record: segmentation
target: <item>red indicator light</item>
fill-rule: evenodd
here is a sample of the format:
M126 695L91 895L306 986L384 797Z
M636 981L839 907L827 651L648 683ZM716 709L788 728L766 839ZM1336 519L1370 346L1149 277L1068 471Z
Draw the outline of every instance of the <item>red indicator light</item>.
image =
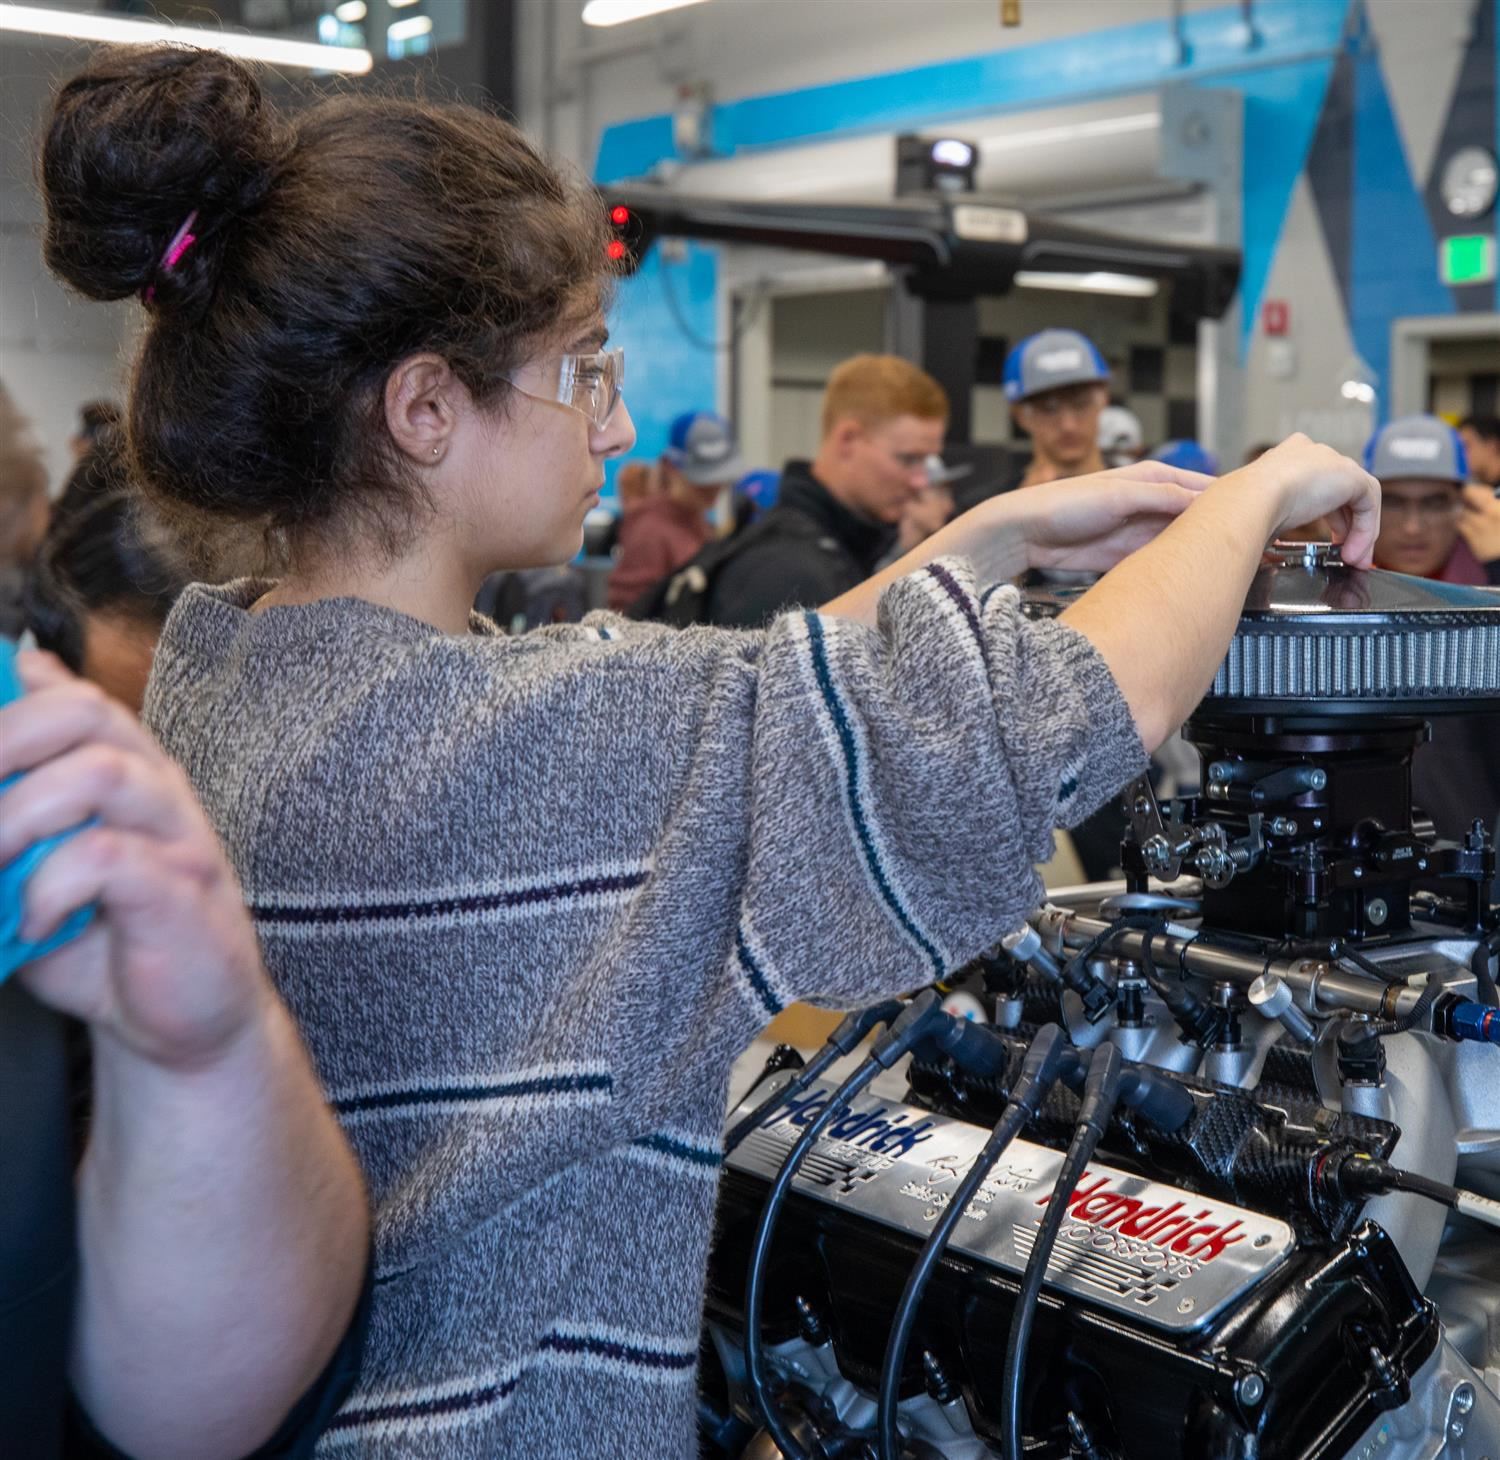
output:
M612 224L618 227L626 225L630 220L629 209L621 205L613 208L610 215Z
M624 258L627 252L626 245L619 239L609 241L607 248L607 255L610 260L618 261Z

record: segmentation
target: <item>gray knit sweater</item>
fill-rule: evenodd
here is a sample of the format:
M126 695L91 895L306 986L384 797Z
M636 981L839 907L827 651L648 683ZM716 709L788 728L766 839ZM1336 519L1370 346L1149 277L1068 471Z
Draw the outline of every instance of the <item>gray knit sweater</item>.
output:
M1041 896L1032 864L1048 856L1053 825L1075 823L1144 766L1144 752L1116 685L1088 642L1059 623L1027 623L1010 588L980 600L962 564L925 568L887 591L878 630L810 613L788 613L763 633L665 629L608 616L508 639L480 620L465 638L354 599L246 612L266 584L188 591L160 642L146 717L191 778L233 855L275 979L304 1032L329 1095L363 1163L377 1208L377 1289L364 1373L318 1455L453 1460L560 1457L667 1460L695 1455L695 1368L730 1062L787 1002L812 997L846 1007L931 981L999 940Z

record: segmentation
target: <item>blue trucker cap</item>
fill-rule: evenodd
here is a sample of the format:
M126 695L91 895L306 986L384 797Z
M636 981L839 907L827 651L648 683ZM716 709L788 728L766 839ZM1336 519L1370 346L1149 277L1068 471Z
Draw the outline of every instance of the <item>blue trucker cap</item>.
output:
M1020 401L1053 389L1074 384L1104 382L1110 378L1109 368L1095 345L1084 334L1068 329L1047 329L1032 335L1011 349L1005 361L1002 380L1005 396L1012 402Z
M1464 446L1458 433L1444 421L1430 415L1414 415L1395 420L1378 430L1366 445L1364 459L1365 468L1381 482L1409 479L1449 481L1462 486L1468 479L1468 465Z
M693 485L710 486L735 482L746 472L733 430L727 421L712 411L686 412L674 419L670 428L666 458Z

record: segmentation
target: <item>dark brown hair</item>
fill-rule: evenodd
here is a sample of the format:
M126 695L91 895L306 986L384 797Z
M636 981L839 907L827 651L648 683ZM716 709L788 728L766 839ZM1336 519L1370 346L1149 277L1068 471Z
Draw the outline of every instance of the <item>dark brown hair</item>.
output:
M47 265L66 282L96 300L149 293L149 327L137 361L126 419L130 472L201 556L213 557L239 525L291 554L367 537L394 552L425 500L385 430L383 388L392 367L415 352L439 353L481 404L500 405L507 374L544 340L597 308L607 287L607 221L597 193L555 169L509 123L473 107L355 93L279 113L246 66L215 52L164 47L105 49L57 92L42 152ZM164 253L192 213L194 242L171 269L162 268Z

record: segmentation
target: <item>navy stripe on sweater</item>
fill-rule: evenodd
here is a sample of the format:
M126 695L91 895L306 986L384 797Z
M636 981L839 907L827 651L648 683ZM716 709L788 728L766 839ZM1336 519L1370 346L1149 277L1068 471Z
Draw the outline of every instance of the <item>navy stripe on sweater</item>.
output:
M736 927L735 942L737 958L752 987L772 1018L782 1012L785 1006L775 993L765 973L750 948L742 927Z
M347 1115L357 1112L409 1106L437 1105L497 1100L582 1094L612 1094L614 1077L607 1073L577 1073L522 1077L486 1085L465 1084L400 1087L334 1099L330 1102L336 1114Z
M705 1146L696 1146L663 1133L659 1132L632 1140L632 1145L696 1165L712 1169L721 1166L723 1158L719 1151Z
M950 571L939 562L928 566L927 571L930 577L937 582L947 596L962 612L981 655L982 659L987 658L985 643L979 618L971 598Z
M286 906L249 902L252 917L263 927L351 924L392 921L405 921L512 909L634 889L644 884L650 872L644 869L616 874L591 876L555 883L432 899L350 904L327 903L304 906Z
M697 1364L697 1349L688 1352L648 1348L588 1333L566 1333L554 1331L544 1336L539 1345L541 1351L573 1356L598 1357L657 1371L682 1371L691 1369Z
M859 750L846 708L832 680L822 622L815 613L806 613L805 617L816 680L835 727L845 766L845 793L866 865L884 901L897 921L930 961L937 977L947 972L942 955L911 916L890 880L875 846L874 837L860 791L860 771Z

